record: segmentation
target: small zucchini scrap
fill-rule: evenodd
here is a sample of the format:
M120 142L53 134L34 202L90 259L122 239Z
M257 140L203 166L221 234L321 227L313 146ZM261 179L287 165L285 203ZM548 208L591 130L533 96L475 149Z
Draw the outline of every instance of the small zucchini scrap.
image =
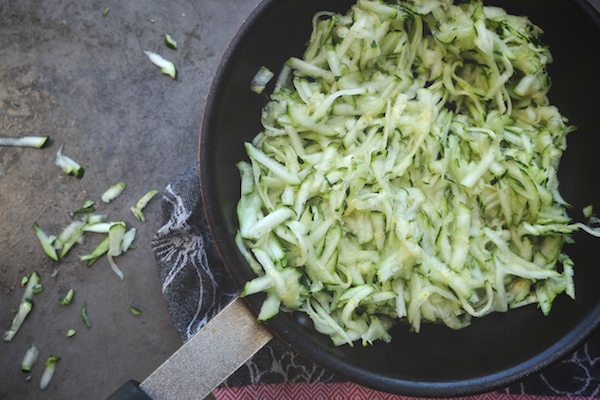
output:
M63 170L67 175L71 175L79 179L81 179L84 175L85 170L80 164L71 158L63 154L63 149L64 145L61 145L57 153L55 160L55 164Z
M250 89L254 92L261 95L264 91L267 85L272 79L274 77L274 73L268 68L264 66L261 66L253 78L251 82Z
M101 196L102 201L106 203L109 203L117 198L122 194L126 187L127 186L125 182L118 182L113 185L106 190Z
M69 329L66 334L67 337L72 337L76 334L76 330L74 329Z
M55 372L58 361L60 361L60 357L50 355L47 359L43 373L40 380L40 389L45 390L48 386L51 381L53 376Z
M137 316L141 315L141 310L133 306L130 306L129 309L130 313Z
M25 136L21 137L0 137L0 147L28 147L40 149L44 147L48 139L48 136Z
M81 256L80 259L82 261L87 261L87 266L90 267L102 256L108 252L109 244L109 238L107 235L94 249L91 253Z
M177 43L169 34L165 34L164 37L165 45L170 48L174 50L178 49L177 48Z
M86 214L93 213L95 210L95 202L92 200L86 200L82 206L82 207L75 211L74 214Z
M61 231L54 242L54 247L58 252L60 250L59 259L64 257L73 246L77 243L83 243L84 228L86 224L84 221L75 220L71 222L64 228Z
M111 227L108 233L109 242L108 245L107 258L111 267L116 274L122 279L124 279L123 273L115 262L113 258L122 254L123 250L122 245L123 241L126 231L126 226L125 222L114 223Z
M27 278L23 278L21 282L26 281L24 292L19 306L17 309L10 328L4 333L3 339L6 343L12 340L31 311L34 305L33 298L34 294L41 292L43 288L40 282L40 275L36 272L32 272Z
M142 210L146 207L149 202L158 192L157 190L150 190L138 201L136 205L130 208L135 217L141 222L145 222L145 217Z
M54 246L54 243L57 238L56 236L46 234L39 226L35 221L33 227L36 235L40 243L45 254L51 259L57 262L59 258L56 250Z
M74 297L74 291L73 289L69 289L66 293L62 294L59 298L58 301L60 305L70 305Z
M87 311L87 303L85 302L81 305L80 313L82 320L86 326L87 328L91 328L91 322L88 316Z
M160 68L161 73L169 76L174 79L178 78L177 77L177 71L176 67L174 63L164 58L160 55L156 53L149 51L144 51L144 54L148 57L151 62Z
M33 299L33 295L42 292L41 278L38 273L34 271L34 272L28 275L22 279L22 284L24 280L26 281L25 285L25 289L22 297L22 301L26 299Z
M101 257L106 254L109 263L114 272L122 279L124 278L123 273L114 260L114 258L134 247L132 245L136 235L136 228L127 229L126 223L122 221L106 223L100 223L90 228L89 232L105 233L106 235L98 244L91 253L79 257L81 261L86 261L89 268Z
M21 365L21 370L26 373L30 372L37 361L39 356L39 348L33 343L28 349L25 354L22 360Z
M38 294L42 292L43 290L43 285L41 284L35 284L37 285L33 286L32 291L33 294Z
M28 298L23 300L20 304L16 314L13 319L11 326L4 334L3 339L6 342L10 342L14 337L29 314L33 308L34 304L32 300Z

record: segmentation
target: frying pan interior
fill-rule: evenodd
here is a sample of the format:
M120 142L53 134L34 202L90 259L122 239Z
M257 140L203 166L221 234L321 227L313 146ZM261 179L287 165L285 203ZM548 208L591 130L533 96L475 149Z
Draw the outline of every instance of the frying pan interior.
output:
M424 325L420 334L410 333L404 324L392 329L393 341L389 344L379 343L370 347L334 347L328 338L316 332L298 315L281 313L267 323L269 329L302 354L343 377L376 389L406 395L425 396L454 396L478 393L505 386L536 372L569 353L595 329L600 321L600 264L599 241L584 234L575 234L575 244L565 248L576 264L576 301L561 294L548 318L533 306L476 319L469 328L457 331L436 325ZM202 125L200 143L200 181L208 221L218 250L228 271L239 287L255 276L235 246L233 239L237 228L236 213L240 182L235 163L246 158L243 143L250 140L261 130L260 113L268 98L249 91L249 83L259 67L264 65L276 73L290 56L301 56L310 33L312 15L319 10L346 12L354 1L347 0L267 0L262 2L245 22L225 53L207 98ZM549 45L555 61L548 70L552 81L550 99L578 129L568 137L568 148L560 164L561 194L573 207L569 213L575 219L582 219L581 209L590 203L600 210L600 170L597 153L600 145L597 123L600 110L600 19L584 1L542 0L496 1L488 3L501 6L511 13L526 15L545 31L542 40ZM253 310L259 310L264 297L257 295L247 299Z

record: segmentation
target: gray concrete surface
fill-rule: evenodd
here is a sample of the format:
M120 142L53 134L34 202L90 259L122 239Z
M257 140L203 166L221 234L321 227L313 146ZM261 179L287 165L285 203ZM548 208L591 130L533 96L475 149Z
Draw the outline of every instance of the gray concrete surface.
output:
M0 148L0 329L7 329L22 295L21 277L34 271L40 272L45 291L35 296L36 306L13 341L0 343L0 399L104 399L128 379L143 380L182 344L166 312L150 243L161 222L160 200L154 199L146 210L147 223L135 220L128 209L149 189L163 190L167 183L186 167L195 162L199 125L204 96L221 55L232 35L259 0L177 0L173 1L61 0L1 0L0 5L0 135L50 135L52 144L43 150ZM99 212L108 214L112 220L123 219L137 229L136 249L116 259L126 276L122 282L110 269L104 258L89 268L77 258L91 250L98 240L90 239L56 264L44 255L31 228L35 220L49 233L56 233L70 221L69 212L79 208L87 198L97 201ZM81 180L63 174L53 163L59 145L65 144L64 152L87 168ZM163 75L144 56L144 49L158 52L178 65L178 81ZM50 354L62 357L53 380L45 392L38 389L44 361ZM20 370L20 361L31 342L40 347L40 359L29 380ZM129 184L122 196L109 205L98 201L103 191L118 180ZM70 287L77 291L73 305L59 306L56 299ZM170 33L180 46L176 52L165 47L162 34ZM92 327L85 328L78 311L85 301ZM130 305L139 308L143 313L136 317L129 312ZM78 331L72 338L64 336L71 327Z
M161 222L160 198L155 198L146 209L146 223L138 222L128 209L151 188L162 191L168 182L197 159L197 142L204 97L220 56L237 28L258 1L254 0L136 1L91 0L1 0L0 5L0 136L49 135L52 142L45 150L0 148L0 326L2 333L10 326L13 316L10 310L18 305L23 292L21 277L36 270L41 276L45 291L35 296L35 307L14 339L10 343L0 342L0 399L104 399L129 378L142 381L182 344L170 321L161 292L156 265L149 245ZM44 255L32 229L34 220L48 233L56 233L72 220L68 213L80 207L87 198L97 200L97 211L137 228L136 249L116 259L126 277L121 282L103 258L89 269L77 256L88 253L99 240L92 236L85 245L78 245L57 264ZM85 176L79 180L65 175L53 164L56 153L62 143L65 153L85 166ZM164 75L144 55L143 50L152 50L175 62L179 71L177 82ZM32 342L40 347L40 358L28 382L20 369L21 358ZM62 357L53 380L45 392L38 389L44 362L50 354ZM122 196L108 205L100 201L101 192L119 180L129 184ZM61 307L56 299L71 287L76 292L73 304ZM179 43L176 52L165 47L162 34L168 33ZM78 312L85 301L92 327L86 329ZM136 317L129 312L130 305L139 308L143 313ZM78 330L74 338L64 336L69 328Z

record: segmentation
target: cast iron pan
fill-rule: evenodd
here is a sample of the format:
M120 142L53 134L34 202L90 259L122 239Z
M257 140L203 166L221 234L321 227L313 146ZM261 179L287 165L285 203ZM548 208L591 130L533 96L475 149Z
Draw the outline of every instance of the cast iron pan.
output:
M596 329L600 321L600 241L585 234L575 234L575 244L565 248L576 264L576 301L561 294L548 318L533 306L476 319L470 327L456 332L440 325L424 325L420 334L410 333L406 326L399 325L392 330L393 340L390 344L379 343L369 347L332 346L329 338L314 331L305 319L294 314L282 313L266 323L267 328L301 354L342 377L371 388L394 393L424 397L455 396L479 393L506 386L537 372L570 353ZM199 169L202 195L208 222L226 269L240 288L255 276L233 243L237 227L235 207L239 198L240 179L234 164L245 157L243 142L251 140L261 129L260 115L267 98L249 91L250 81L261 65L278 72L288 56L301 56L310 33L312 15L319 10L346 12L354 1L348 0L267 0L262 2L245 22L225 53L207 97L201 130L199 153ZM553 84L549 98L578 129L568 137L568 149L562 160L559 172L563 197L573 205L571 217L582 220L581 209L591 203L600 211L600 184L598 115L600 111L600 19L593 8L582 0L532 0L498 1L488 3L501 6L511 13L526 15L544 30L543 41L549 45L555 60L549 69ZM260 308L264 297L257 295L245 300L256 313Z

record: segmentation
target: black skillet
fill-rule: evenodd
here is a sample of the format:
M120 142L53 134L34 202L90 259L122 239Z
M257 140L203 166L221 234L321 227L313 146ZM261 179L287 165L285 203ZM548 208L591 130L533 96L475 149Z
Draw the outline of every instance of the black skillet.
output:
M566 249L576 263L576 283L577 299L573 301L564 296L557 299L552 313L547 318L533 306L481 318L466 329L455 331L436 325L425 325L419 334L410 333L402 325L392 330L393 340L390 344L379 343L371 347L334 347L328 338L314 331L295 315L282 313L266 323L267 328L301 354L343 377L369 387L389 392L418 396L456 396L484 392L508 385L536 373L570 353L596 329L600 319L600 242L584 234L576 234L576 243ZM319 10L346 11L354 1L344 0L268 0L261 3L244 24L226 52L217 72L207 98L200 136L200 178L202 195L208 220L217 248L230 275L240 288L254 276L233 242L237 226L235 209L239 194L240 179L234 164L245 157L243 142L248 141L260 130L260 111L266 100L249 90L249 82L261 65L277 72L289 56L301 56L311 28L311 16ZM559 173L563 197L573 205L572 218L582 218L580 210L588 204L600 205L599 125L600 105L600 17L589 4L581 0L515 0L511 1L491 1L486 4L500 5L511 13L526 15L544 30L543 41L550 46L555 61L548 70L552 80L550 99L578 130L570 135ZM264 299L258 295L247 299L248 305L256 312Z

